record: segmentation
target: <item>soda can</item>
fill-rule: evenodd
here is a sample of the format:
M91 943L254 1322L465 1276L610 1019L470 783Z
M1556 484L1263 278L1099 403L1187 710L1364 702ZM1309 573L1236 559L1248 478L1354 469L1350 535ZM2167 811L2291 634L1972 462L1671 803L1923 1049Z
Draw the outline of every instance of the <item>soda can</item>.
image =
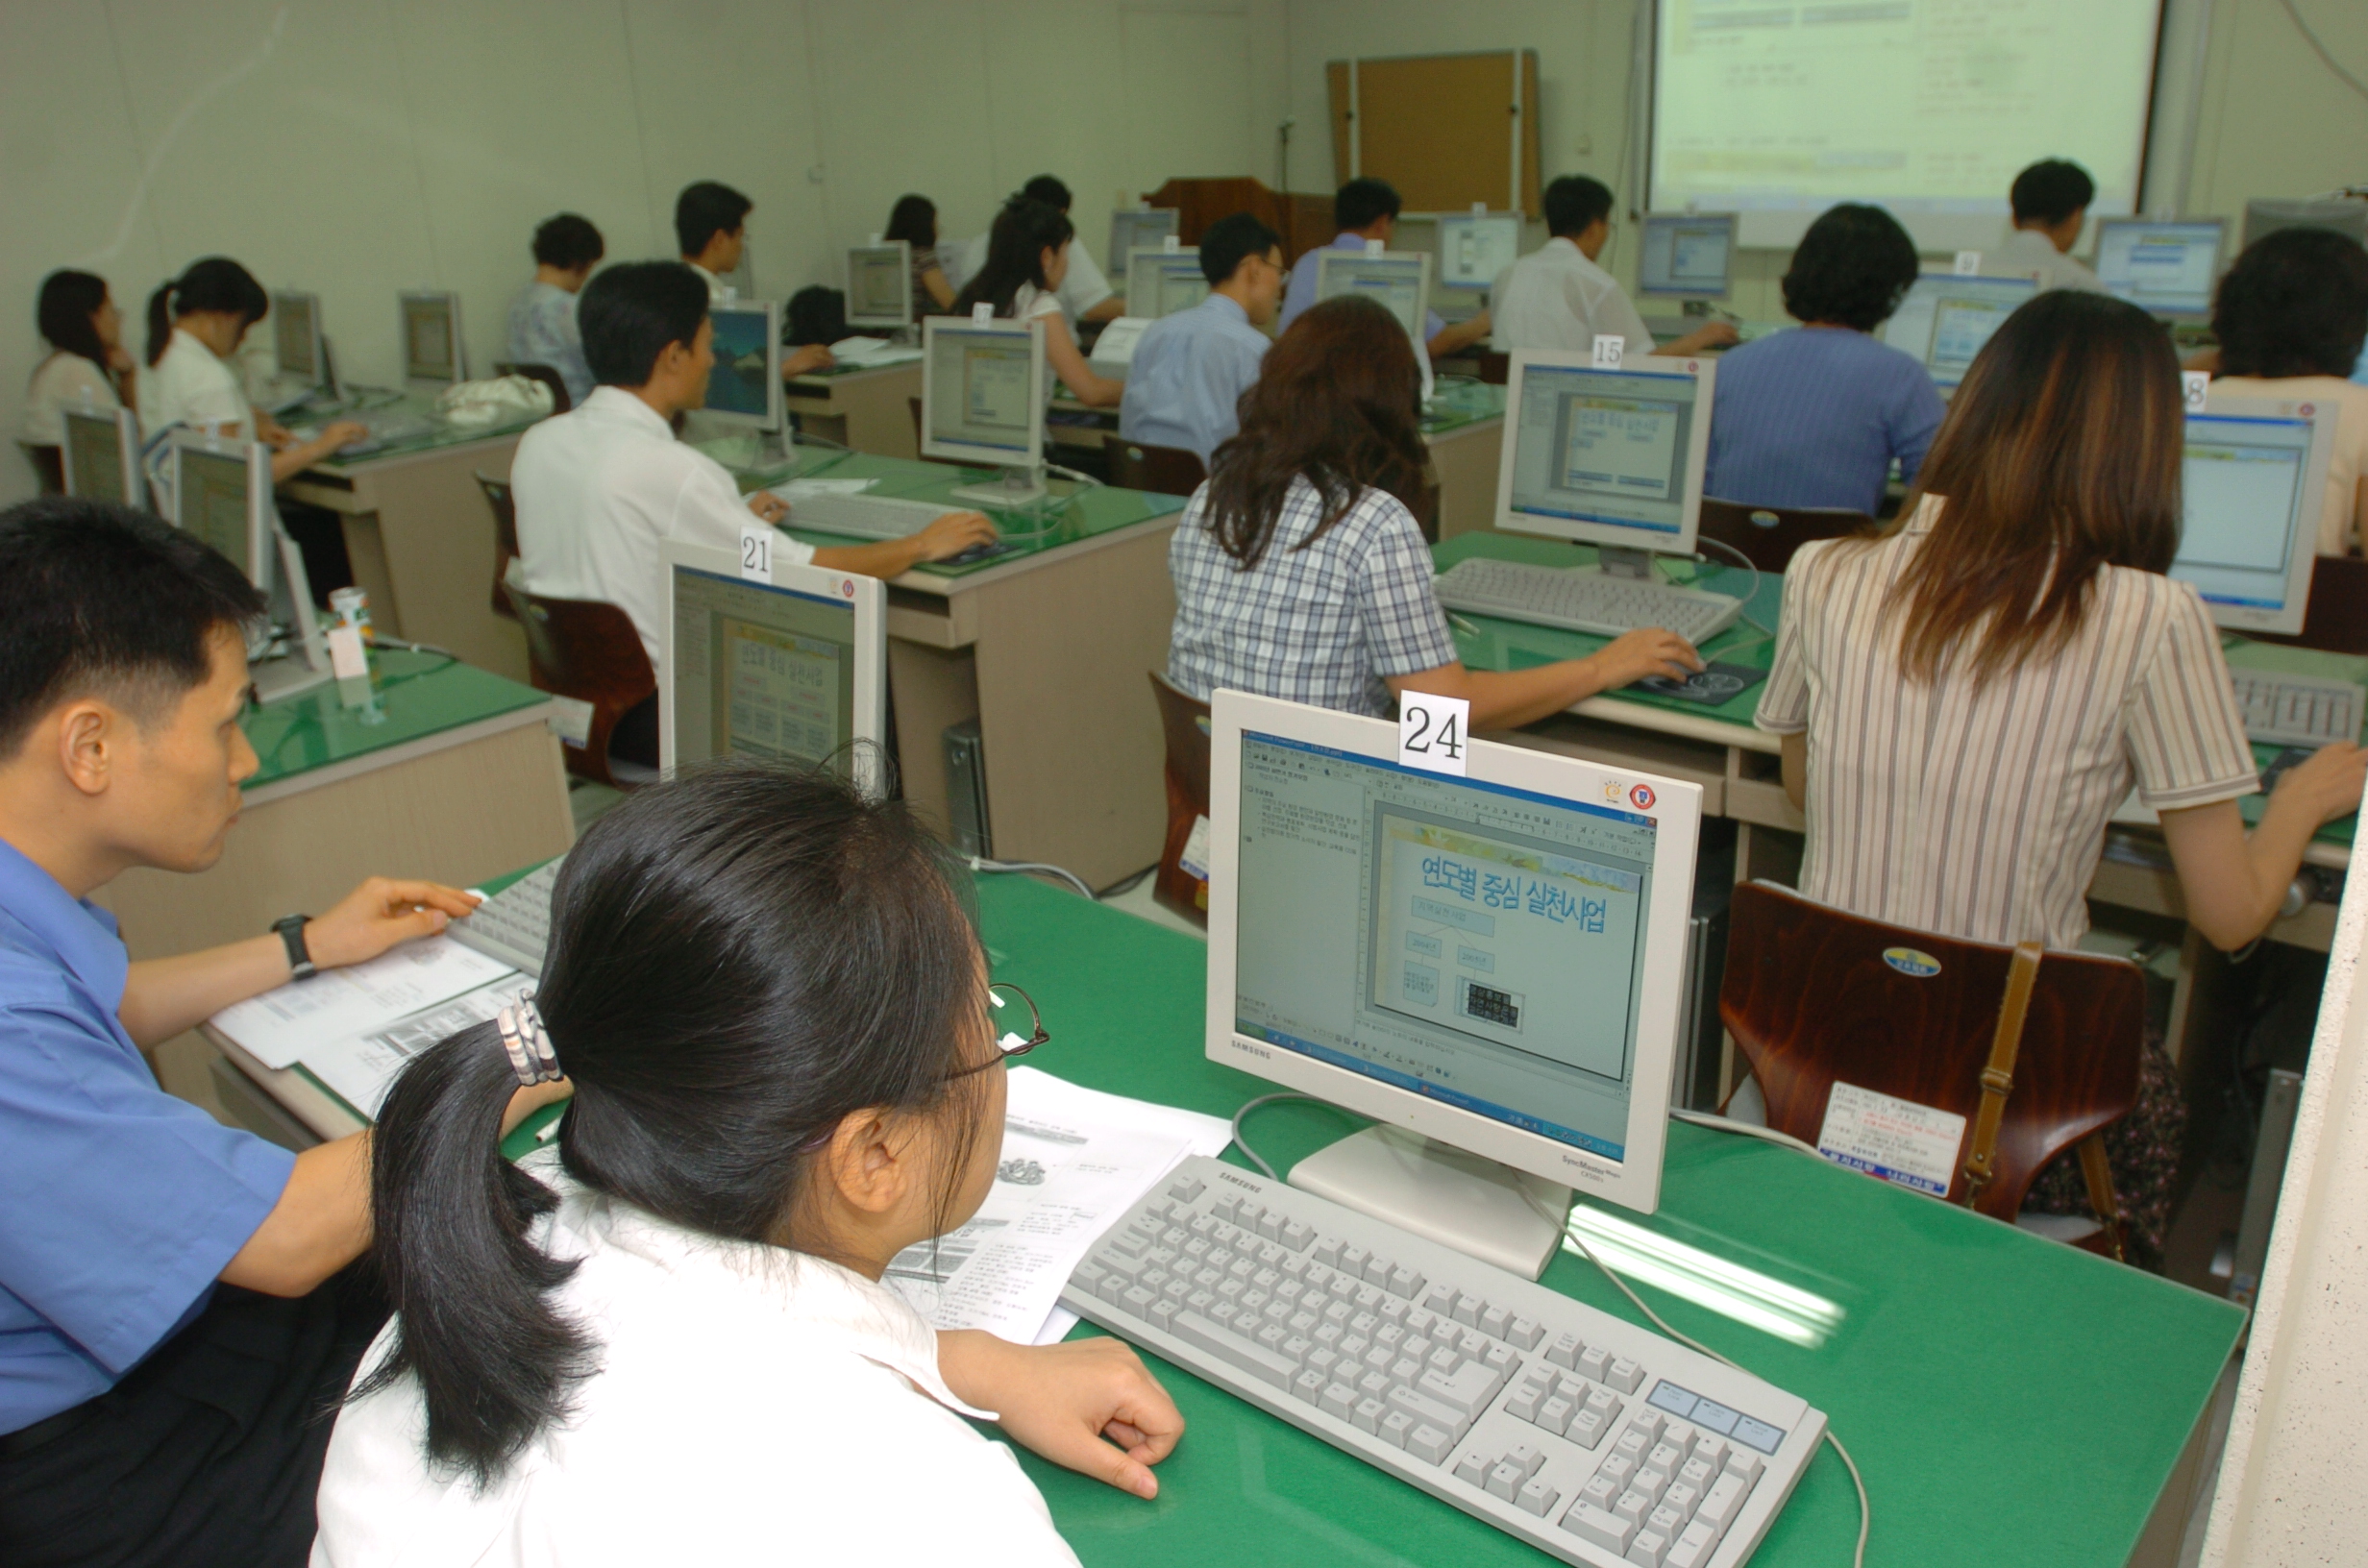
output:
M333 590L329 597L330 607L340 625L349 625L355 626L365 644L374 643L375 637L365 591L358 587L349 586Z

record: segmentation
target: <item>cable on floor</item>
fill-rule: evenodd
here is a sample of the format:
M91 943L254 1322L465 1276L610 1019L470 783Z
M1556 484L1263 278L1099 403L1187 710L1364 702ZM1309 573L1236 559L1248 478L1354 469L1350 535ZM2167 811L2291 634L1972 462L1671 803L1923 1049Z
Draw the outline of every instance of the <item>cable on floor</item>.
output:
M1096 898L1093 891L1080 877L1062 868L1043 863L1022 862L1001 862L972 855L965 858L970 869L977 872L999 873L1025 873L1050 877L1065 883L1090 901Z

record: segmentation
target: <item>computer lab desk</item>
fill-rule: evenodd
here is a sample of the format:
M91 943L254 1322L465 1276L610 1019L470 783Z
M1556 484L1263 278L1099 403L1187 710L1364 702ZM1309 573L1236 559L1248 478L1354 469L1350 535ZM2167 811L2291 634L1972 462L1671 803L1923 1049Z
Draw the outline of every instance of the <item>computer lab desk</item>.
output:
M804 431L867 453L907 459L919 458L918 443L910 401L923 395L923 363L917 358L876 369L836 367L794 379L786 386L785 409L797 416Z
M1765 1142L1675 1124L1670 1127L1660 1213L1633 1218L1710 1265L1736 1263L1826 1304L1784 1324L1785 1337L1648 1285L1636 1287L1672 1325L1821 1409L1862 1470L1874 1507L1869 1560L1935 1568L2085 1568L2123 1563L2170 1568L2203 1467L2204 1413L2244 1319L2232 1305ZM1149 1504L1021 1453L1063 1533L1089 1568L1161 1568L1254 1561L1266 1568L1483 1568L1545 1561L1530 1548L1157 1359L1146 1359L1189 1423ZM1273 1086L1208 1061L1203 1050L1205 945L1197 940L1025 877L977 877L980 928L992 970L1038 998L1050 1038L1030 1063L1085 1086L1224 1115ZM1859 1523L1855 1493L1839 1460L1822 1449L1753 1557L1754 1568L1846 1565ZM1315 1104L1283 1104L1254 1115L1245 1131L1280 1169L1365 1122ZM333 1137L364 1123L299 1068L271 1073L248 1057L239 1063L289 1110ZM1635 1323L1635 1310L1566 1246L1542 1283ZM521 1156L557 1112L545 1111L514 1132L505 1150Z
M333 457L295 476L280 487L283 495L338 513L357 585L368 592L374 625L386 634L443 648L474 666L523 682L529 674L525 639L515 623L494 613L490 605L495 555L493 519L476 474L506 480L519 436L536 419L519 418L485 427L459 428L438 422L424 435L355 457ZM432 419L432 402L407 395L396 403L367 408L374 415L409 414ZM306 415L307 421L324 423L340 416L333 411Z
M1764 874L1790 881L1806 822L1782 790L1779 738L1755 728L1751 719L1765 686L1763 682L1716 708L1631 690L1596 696L1540 724L1493 738L1694 782L1702 787L1704 817L1726 817L1739 823L1738 880ZM2184 923L2183 903L2156 818L2132 797L2115 815L2088 896L2093 903L2134 913L2176 936L2182 950L2167 1028L2167 1048L2183 1065L2189 1041L2211 1025L2228 962ZM1450 618L1464 661L1471 668L1507 671L1585 654L1604 646L1604 639L1493 618L1460 615ZM1768 668L1782 598L1782 576L1764 575L1746 608L1749 617L1702 646L1705 660ZM1539 537L1491 531L1455 537L1433 550L1441 571L1470 555L1488 555L1563 566L1592 564L1592 549ZM2368 659L2230 638L2224 639L2229 665L2368 681ZM2324 953L2331 946L2336 906L2330 894L2271 924L2266 939ZM2337 879L2348 868L2356 819L2345 819L2323 828L2306 851L2306 864ZM1738 566L1703 570L1701 585L1738 596L1751 590L1750 575ZM2239 802L2248 824L2258 821L2263 796ZM2257 746L2256 758L2265 768L2280 748Z

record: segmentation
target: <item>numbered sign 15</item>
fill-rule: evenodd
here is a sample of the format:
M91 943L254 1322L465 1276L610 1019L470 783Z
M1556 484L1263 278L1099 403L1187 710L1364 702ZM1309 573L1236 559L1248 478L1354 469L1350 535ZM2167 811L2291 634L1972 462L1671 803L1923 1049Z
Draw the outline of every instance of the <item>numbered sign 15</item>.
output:
M1469 702L1466 699L1408 691L1400 696L1399 761L1403 766L1460 776L1466 775L1468 747Z
M1625 336L1617 334L1597 334L1591 340L1591 363L1594 368L1616 370L1621 368L1624 355Z

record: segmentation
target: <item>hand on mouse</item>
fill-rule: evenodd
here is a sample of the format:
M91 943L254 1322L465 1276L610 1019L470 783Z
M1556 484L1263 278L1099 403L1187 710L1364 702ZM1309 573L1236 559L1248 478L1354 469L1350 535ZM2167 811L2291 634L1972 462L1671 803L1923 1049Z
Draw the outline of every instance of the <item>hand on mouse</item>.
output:
M939 1370L949 1388L967 1404L996 1411L1003 1432L1043 1458L1145 1499L1156 1498L1159 1487L1151 1468L1172 1454L1184 1430L1184 1418L1131 1348L1115 1338L1099 1337L1040 1347L1017 1345L979 1331L940 1331Z

